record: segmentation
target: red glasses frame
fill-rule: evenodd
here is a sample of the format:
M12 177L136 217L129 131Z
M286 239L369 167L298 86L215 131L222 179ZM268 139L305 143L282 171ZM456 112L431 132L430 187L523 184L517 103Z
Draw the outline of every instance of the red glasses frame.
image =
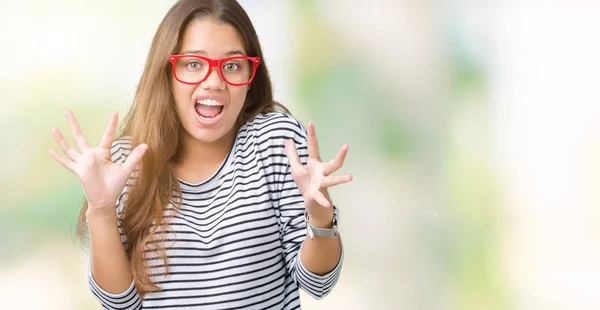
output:
M234 56L226 58L218 59L212 59L204 56L184 54L185 55L173 55L169 56L169 62L171 63L174 77L178 81L185 84L196 85L201 83L206 80L211 73L214 67L217 67L220 76L222 80L229 84L233 86L241 86L250 84L253 80L255 76L257 68L261 61L259 57L241 56ZM178 60L183 57L191 57L201 59L206 61L209 65L209 67L206 76L198 82L186 82L181 80L177 77L176 70L176 64ZM248 82L236 84L237 83L230 83L224 76L222 65L225 62L234 59L246 59L250 61L254 64L251 76Z

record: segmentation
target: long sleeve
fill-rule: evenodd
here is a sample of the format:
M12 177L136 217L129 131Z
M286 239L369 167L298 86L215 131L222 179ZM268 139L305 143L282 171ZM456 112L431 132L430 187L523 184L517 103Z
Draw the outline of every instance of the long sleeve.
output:
M305 210L303 197L291 177L291 173L286 173L279 203L279 208L282 240L285 260L288 271L297 285L314 298L317 299L323 298L331 292L339 277L341 270L343 259L343 249L340 260L334 269L323 275L316 274L308 270L303 264L299 254L302 245L306 237L306 225L304 219ZM306 156L300 158L304 164L307 156Z
M136 310L142 308L142 299L137 292L133 281L127 290L118 294L111 294L100 287L93 277L90 266L88 274L88 278L91 291L104 309L109 310ZM131 150L131 147L128 139L122 139L114 142L111 148L111 160L116 163L122 164L124 162ZM123 209L127 195L129 186L132 180L131 177L118 199L116 205L119 231L123 245L126 246L126 240L121 228L120 221Z
M343 259L343 251L337 266L329 272L323 275L316 274L310 271L303 265L300 254L301 247L306 238L306 225L304 219L305 214L304 199L300 191L292 178L289 163L285 155L284 146L286 139L294 139L302 163L306 165L308 157L306 130L298 121L286 115L270 128L270 136L272 141L274 156L271 165L277 177L274 188L276 203L276 208L279 221L284 258L287 270L294 282L301 288L315 299L321 299L331 292L339 277Z
M142 300L137 292L137 291L133 282L129 288L125 292L118 294L112 294L107 292L100 287L95 281L90 270L89 275L89 281L90 287L92 292L100 303L103 309L112 310L133 310L142 309Z

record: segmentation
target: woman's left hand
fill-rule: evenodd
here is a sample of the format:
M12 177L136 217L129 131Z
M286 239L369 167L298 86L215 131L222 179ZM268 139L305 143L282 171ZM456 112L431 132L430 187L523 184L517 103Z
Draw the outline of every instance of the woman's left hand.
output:
M293 140L287 140L285 147L285 152L290 164L292 177L303 196L305 200L305 205L312 223L318 226L329 226L333 217L333 209L328 195L327 188L340 184L352 181L352 174L330 175L342 167L348 150L348 145L344 144L340 149L334 158L326 162L321 162L319 151L318 143L313 122L309 122L307 130L308 132L308 158L306 166L302 165Z

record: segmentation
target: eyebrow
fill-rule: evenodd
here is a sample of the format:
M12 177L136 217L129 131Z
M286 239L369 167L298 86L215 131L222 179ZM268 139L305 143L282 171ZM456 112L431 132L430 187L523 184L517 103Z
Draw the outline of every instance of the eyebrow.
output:
M182 54L201 54L206 55L207 53L203 50L188 50L181 53ZM226 53L225 52L225 56L241 55L244 56L246 55L241 51L239 50L233 50Z

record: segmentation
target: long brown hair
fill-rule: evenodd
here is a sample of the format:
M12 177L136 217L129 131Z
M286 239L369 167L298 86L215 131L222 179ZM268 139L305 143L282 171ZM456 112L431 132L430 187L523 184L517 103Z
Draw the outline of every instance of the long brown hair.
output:
M238 127L260 113L283 111L289 113L286 108L273 100L271 82L256 32L247 14L235 0L180 0L172 7L162 21L154 37L136 93L134 101L120 129L119 138L130 137L132 148L141 143L146 143L149 147L140 163L136 180L129 190L122 217L121 226L126 239L126 250L137 291L142 296L146 293L160 290L148 274L148 267L145 250L153 240L152 245L156 244L165 266L167 262L163 244L159 240L161 234L155 234L160 227L167 224L168 220L164 215L167 205L172 202L176 207L180 207L180 199L173 199L173 189L181 196L181 188L172 168L182 148L179 134L182 129L176 110L170 84L172 72L167 58L171 55L177 53L180 47L184 31L192 20L199 18L211 18L232 25L240 34L244 41L246 51L249 56L257 56L261 58L255 77L249 89L246 100L238 118ZM87 205L86 200L81 211L78 227L79 236L84 238L86 233L85 216Z

